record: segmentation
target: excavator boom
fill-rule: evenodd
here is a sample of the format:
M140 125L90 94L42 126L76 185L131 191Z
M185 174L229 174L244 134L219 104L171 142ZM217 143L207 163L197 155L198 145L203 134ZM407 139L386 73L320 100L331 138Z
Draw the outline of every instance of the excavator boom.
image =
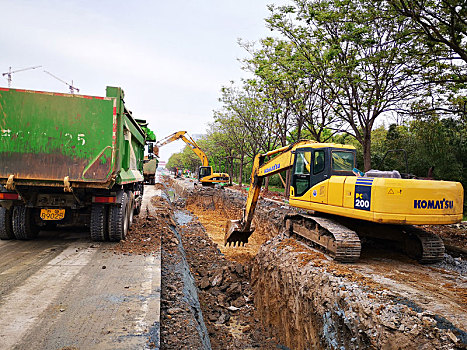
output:
M264 178L291 168L293 164L293 149L301 145L305 145L309 143L313 143L313 141L299 141L295 143L266 153L256 155L254 159L250 186L242 220L232 220L228 222L224 239L224 244L244 244L248 242L248 239L254 231L254 228L250 228L258 200ZM277 156L265 162L266 157L272 156L277 154Z
M177 140L182 139L193 151L200 159L202 163L202 166L209 166L208 158L204 152L200 148L197 144L194 139L189 136L186 131L178 131L168 136L157 143L156 146L160 148L162 146Z

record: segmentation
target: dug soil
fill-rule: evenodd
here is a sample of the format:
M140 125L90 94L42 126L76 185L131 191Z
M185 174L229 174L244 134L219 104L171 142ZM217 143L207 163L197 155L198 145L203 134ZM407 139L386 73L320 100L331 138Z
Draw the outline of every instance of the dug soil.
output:
M187 260L196 285L205 326L213 349L270 349L281 348L306 349L312 344L312 348L324 349L342 346L346 348L397 348L397 343L408 347L419 344L419 348L453 349L466 347L467 299L467 265L465 261L465 225L435 226L428 228L440 235L448 247L448 253L440 264L422 265L398 252L371 242L364 242L360 260L353 264L337 264L327 255L300 242L280 235L281 217L292 209L276 197L273 201L261 200L254 223L256 230L245 247L224 247L224 236L227 220L240 218L245 190L209 190L205 189L185 190L191 186L186 181L176 182L167 177L164 182L177 193L183 193L185 199L178 199L174 212L185 218L177 223Z

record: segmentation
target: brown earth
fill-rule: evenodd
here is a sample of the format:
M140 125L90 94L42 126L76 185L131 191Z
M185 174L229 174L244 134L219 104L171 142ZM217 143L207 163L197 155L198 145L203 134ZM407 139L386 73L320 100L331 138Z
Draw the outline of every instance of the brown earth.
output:
M293 239L278 240L272 251L268 249L262 253L263 258L258 259L257 254L263 244L280 232L280 224L272 214L282 209L277 208L273 210L262 202L265 207L257 209L256 220L257 229L244 248L223 247L223 239L227 220L240 218L242 201L229 194L229 190L215 192L197 191L187 198L187 208L198 217L209 235L227 259L249 266L255 257L256 273L251 282L254 283L253 294L259 296L274 288L263 279L270 279L267 264L272 265L279 270L290 263L284 260L281 265L275 266L274 258L265 265L263 259L271 259L274 249L286 249L294 264L299 268L310 266L317 267L324 274L341 280L344 285L355 283L365 290L365 298L379 302L382 307L374 313L376 323L389 301L388 312L393 312L402 304L407 303L423 322L420 327L428 326L426 331L432 342L442 348L450 349L457 346L465 347L467 320L467 288L465 264L462 257L455 259L448 255L442 263L431 265L422 265L396 251L374 242L364 243L360 260L355 264L339 264L332 261L328 256ZM280 313L271 319L271 300L286 310L288 301L273 297L269 300L259 297L256 302L257 317L270 327L271 334L278 334L277 341L283 341L287 345L307 344L304 338L295 343L290 339L305 331L285 331L284 313ZM408 346L420 342L425 343L427 339L421 340L419 331L408 334L403 329L420 321L416 317L407 319L396 313L397 335L393 340L386 334L391 334L393 325L385 319L381 320L382 324L386 322L388 326L381 326L379 342L360 343L371 347L386 346L393 349L398 339ZM440 235L448 248L466 249L465 225L451 225L449 226L430 226L428 229ZM290 304L295 291L286 289L279 293L289 296ZM296 319L290 326L305 321ZM390 301L380 298L391 294ZM324 341L315 338L316 344ZM296 305L300 305L301 301L295 300ZM275 281L276 285L286 281ZM291 270L287 273L297 273ZM287 259L281 255L280 259ZM288 316L292 319L294 314Z
M248 262L252 257L247 254L242 254L240 259L233 259L226 256L218 249L219 245L215 243L207 232L211 233L210 228L205 229L206 225L202 225L196 219L180 228L183 242L192 273L195 279L198 290L198 294L205 322L209 333L212 349L249 349L253 348L266 349L276 348L276 339L269 336L254 315L255 314L252 291L249 283L250 271L250 266Z
M154 254L161 243L161 236L167 231L170 224L170 212L167 210L166 205L155 205L155 213L158 215L151 215L147 212L139 215L135 217L127 235L126 239L121 241L110 248L115 253L120 253L125 255L130 254L145 255Z

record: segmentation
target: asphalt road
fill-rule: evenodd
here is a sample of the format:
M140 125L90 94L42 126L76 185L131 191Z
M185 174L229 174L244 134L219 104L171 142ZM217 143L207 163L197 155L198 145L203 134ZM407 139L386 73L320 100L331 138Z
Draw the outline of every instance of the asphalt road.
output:
M0 349L143 349L159 345L160 298L160 251L154 255L146 256L116 254L111 250L113 243L98 243L89 241L88 232L83 230L60 229L56 231L42 232L35 241L0 241ZM145 206L154 192L153 187L147 187L145 195Z

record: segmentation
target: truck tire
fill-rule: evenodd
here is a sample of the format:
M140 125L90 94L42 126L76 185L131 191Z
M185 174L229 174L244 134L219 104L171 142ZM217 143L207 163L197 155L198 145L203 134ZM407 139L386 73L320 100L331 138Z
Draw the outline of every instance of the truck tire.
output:
M141 211L142 205L142 200L144 192L144 185L143 183L139 183L138 186L139 194L138 198L135 199L134 214L135 215L139 215Z
M13 233L17 239L24 240L28 240L36 238L39 231L39 229L33 221L32 208L28 208L24 206L16 206L13 208L12 219Z
M109 240L118 242L125 239L128 231L128 224L129 220L128 211L128 197L126 192L120 191L117 195L117 201L119 205L110 206L109 211L109 218L108 222L109 232Z
M90 234L91 240L96 241L105 241L108 237L107 224L108 220L107 207L101 204L94 204L91 208Z
M3 240L15 239L15 236L13 232L12 221L12 209L8 209L1 207L0 208L0 239Z

